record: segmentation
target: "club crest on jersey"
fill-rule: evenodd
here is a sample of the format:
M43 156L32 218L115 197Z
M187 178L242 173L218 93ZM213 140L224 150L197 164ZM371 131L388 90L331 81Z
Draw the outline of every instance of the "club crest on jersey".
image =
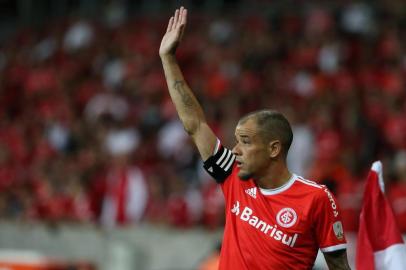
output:
M279 225L285 228L287 228L291 227L295 224L297 219L297 215L295 211L291 208L283 208L277 213L276 220Z

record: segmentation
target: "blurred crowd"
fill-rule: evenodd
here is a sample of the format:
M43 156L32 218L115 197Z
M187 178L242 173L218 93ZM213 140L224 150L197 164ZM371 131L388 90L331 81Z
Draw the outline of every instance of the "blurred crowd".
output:
M210 229L222 227L224 209L221 191L202 168L202 162L179 121L169 97L158 53L159 44L166 27L168 14L128 17L123 6L111 4L97 21L73 16L46 23L42 28L23 28L0 46L0 219L54 222L90 222L109 227L146 222L184 227L202 225ZM203 107L209 122L224 145L233 148L235 124L244 113L263 108L276 108L288 116L294 130L294 141L288 158L291 171L330 187L339 200L346 230L356 231L362 199L363 184L372 161L379 159L384 163L386 190L402 230L406 232L406 76L406 4L401 1L376 2L372 5L347 1L326 5L297 1L298 8L266 5L264 1L255 1L261 8L255 11L251 6L244 12L245 1L240 1L239 12L207 13L192 9L183 42L179 50L178 58L187 80Z

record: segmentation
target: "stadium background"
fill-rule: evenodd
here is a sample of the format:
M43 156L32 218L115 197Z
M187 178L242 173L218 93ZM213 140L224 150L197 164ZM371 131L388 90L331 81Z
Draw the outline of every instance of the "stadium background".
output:
M366 174L372 161L379 159L383 162L387 192L402 232L406 232L406 4L402 1L225 1L206 0L192 1L108 1L86 0L37 1L29 0L9 1L1 0L0 9L0 258L42 262L49 259L56 260L62 269L194 269L217 245L223 222L223 201L219 191L202 169L201 161L179 122L168 95L158 54L159 43L171 12L181 4L190 10L189 23L178 56L188 82L202 104L210 124L226 146L233 146L234 126L242 114L260 108L276 108L285 113L292 123L295 139L288 159L292 171L329 186L340 203L345 228L351 241L349 258L353 264L354 242Z

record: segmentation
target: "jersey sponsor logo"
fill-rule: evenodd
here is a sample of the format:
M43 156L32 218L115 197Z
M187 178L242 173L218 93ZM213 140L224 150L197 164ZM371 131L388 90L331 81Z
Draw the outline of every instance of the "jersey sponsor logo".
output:
M298 237L298 234L290 235L286 233L279 229L278 230L278 225L273 225L269 224L262 220L258 217L253 214L253 210L246 206L242 211L240 215L240 202L236 201L231 210L232 213L239 217L241 221L246 222L254 228L260 231L264 234L269 236L270 238L290 247L294 247Z
M239 201L236 201L235 205L234 203L232 210L231 208L231 212L237 215L238 216L240 212L239 207Z
M324 190L326 193L329 199L331 206L331 207L333 210L334 217L337 217L339 213L338 214L337 206L333 197L329 190L326 188L324 188Z
M249 195L254 198L256 198L257 188L255 187L247 189L244 191Z
M283 208L277 213L276 220L279 225L285 228L287 228L291 227L295 224L297 219L297 215L295 211L291 208Z
M342 240L344 237L343 227L341 221L336 221L333 225L333 229L334 233L338 240Z

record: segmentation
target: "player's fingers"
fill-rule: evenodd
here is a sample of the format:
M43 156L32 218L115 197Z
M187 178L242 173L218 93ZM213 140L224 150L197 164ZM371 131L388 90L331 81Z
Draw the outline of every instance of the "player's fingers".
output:
M179 29L178 27L178 32L177 39L180 40L181 40L183 35L185 26L184 24L180 24Z
M176 26L179 26L180 25L182 21L183 9L184 9L182 5L179 10L178 25Z
M167 31L165 32L170 32L172 30L174 19L174 17L171 17L168 24Z
M180 28L180 32L179 36L181 40L182 39L186 25L187 17L187 11L188 10L184 9L183 8L181 16Z
M187 9L183 9L181 19L181 24L186 25L187 21Z
M179 27L180 26L182 22L182 18L183 10L184 9L182 5L179 10L178 21L176 27Z
M174 17L173 27L176 28L179 20L179 9L176 9Z

